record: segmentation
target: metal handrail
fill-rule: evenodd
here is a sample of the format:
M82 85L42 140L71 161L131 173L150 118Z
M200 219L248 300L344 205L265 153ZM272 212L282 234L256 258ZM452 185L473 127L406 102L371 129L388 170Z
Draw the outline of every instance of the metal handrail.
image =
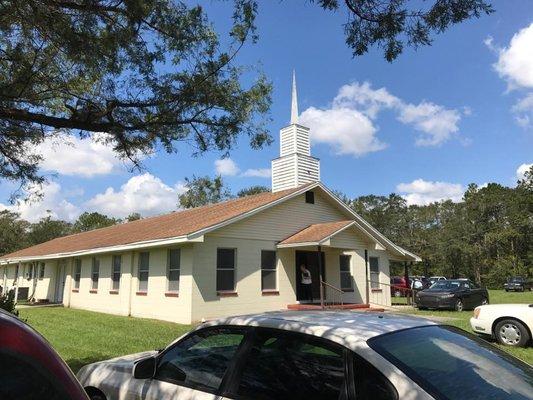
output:
M323 309L328 303L327 298L327 296L325 296L326 290L324 289L329 288L333 290L334 290L339 297L339 301L338 302L341 306L345 303L343 303L343 298L344 292L343 290L328 283L322 280L320 280L321 286L322 287L321 294L321 305ZM336 303L335 300L335 295L332 300L329 303L333 305Z
M380 291L384 289L389 291L393 288L401 293L402 297L405 297L407 301L407 305L414 305L415 301L415 294L418 290L411 288L407 288L403 287L393 284L383 282L368 280L368 284L371 288L373 284L377 284ZM394 297L391 292L391 303L394 303Z

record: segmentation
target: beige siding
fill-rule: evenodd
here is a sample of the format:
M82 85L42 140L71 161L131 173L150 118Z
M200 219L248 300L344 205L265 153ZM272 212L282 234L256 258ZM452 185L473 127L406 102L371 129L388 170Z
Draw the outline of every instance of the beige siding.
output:
M292 235L313 223L336 221L348 218L322 194L317 190L315 193L315 204L309 204L305 202L305 197L303 194L241 221L235 223L220 229L213 232L212 235L221 237L266 240L278 242Z
M334 236L330 241L331 247L346 249L363 249L367 248L371 245L365 238L361 233L357 232L357 228L352 226Z
M263 312L273 310L286 309L287 304L295 302L295 292L291 280L291 275L294 275L294 250L277 250L277 282L279 294L273 295L263 295L261 289L261 276L260 261L261 250L275 250L275 242L267 240L239 239L225 237L207 236L204 243L198 243L194 245L194 274L192 308L192 316L194 321L222 316ZM216 289L216 254L219 247L236 249L236 269L235 276L237 297L218 297Z

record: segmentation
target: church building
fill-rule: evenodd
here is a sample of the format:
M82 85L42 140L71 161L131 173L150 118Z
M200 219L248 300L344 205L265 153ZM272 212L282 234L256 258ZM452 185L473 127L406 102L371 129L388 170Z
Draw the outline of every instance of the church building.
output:
M291 123L280 130L280 156L272 161L272 188L269 192L144 219L58 238L0 257L0 285L7 290L14 289L20 298L60 303L64 306L107 313L188 323L216 317L287 309L336 307L363 308L371 304L390 305L390 261L420 261L419 257L393 243L337 198L320 180L320 161L311 155L309 128L299 125L296 86L293 75ZM303 287L302 266L310 273L310 286Z

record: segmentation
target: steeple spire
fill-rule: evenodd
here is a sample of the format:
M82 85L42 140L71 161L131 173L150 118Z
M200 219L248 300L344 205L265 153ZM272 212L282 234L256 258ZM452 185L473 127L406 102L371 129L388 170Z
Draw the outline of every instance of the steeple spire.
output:
M293 69L292 90L292 96L291 115L290 124L297 124L298 122L298 105L297 94L296 81L295 72Z

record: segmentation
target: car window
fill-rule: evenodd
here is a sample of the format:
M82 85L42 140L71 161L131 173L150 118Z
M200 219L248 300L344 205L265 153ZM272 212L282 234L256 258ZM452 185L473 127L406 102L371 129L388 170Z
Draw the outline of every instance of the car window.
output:
M236 397L240 399L258 399L263 400L280 399L303 400L331 400L344 399L346 391L345 382L344 356L342 347L323 341L319 341L307 335L286 333L275 331L259 331L244 362L238 383Z
M398 394L396 390L389 380L373 366L365 360L354 354L354 379L355 383L356 399L389 400L398 400Z
M215 392L219 387L230 363L244 337L245 330L237 328L218 328L216 329L206 329L193 334L180 342L163 354L158 361L155 378L161 380L211 392Z
M69 400L70 396L65 393L62 387L62 383L57 381L52 375L49 375L45 369L36 367L27 360L23 360L16 355L2 352L0 355L0 374L1 378L0 393L0 399L34 400L35 399L60 400Z
M432 285L430 289L447 290L451 290L459 288L461 284L459 281L442 280L436 282Z
M509 400L532 399L533 375L532 368L482 340L456 328L441 326L430 326L403 330L373 338L368 341L369 346L395 365L434 397L438 399L451 400L461 399L480 400L490 399Z

